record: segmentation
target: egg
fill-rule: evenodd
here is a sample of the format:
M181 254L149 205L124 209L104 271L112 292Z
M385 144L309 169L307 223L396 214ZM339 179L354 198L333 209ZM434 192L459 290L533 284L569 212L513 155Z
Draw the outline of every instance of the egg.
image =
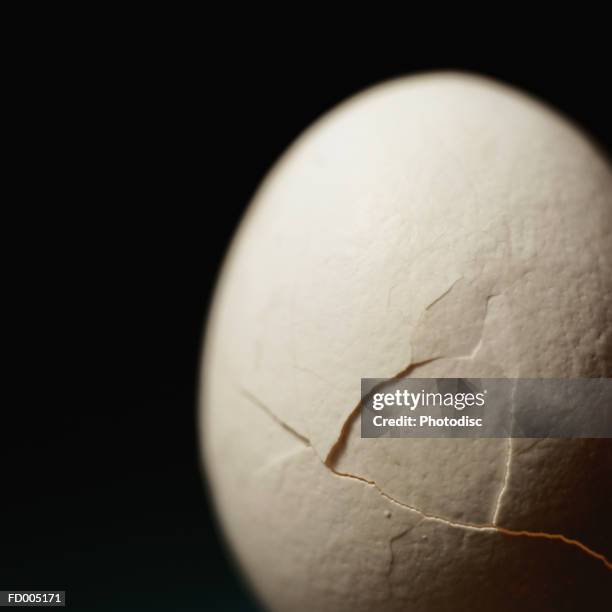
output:
M612 174L606 158L583 133L549 107L510 87L471 74L433 73L391 80L354 96L322 117L292 144L263 181L238 230L225 260L209 316L202 363L200 414L202 456L215 507L230 548L258 598L273 612L401 611L428 612L598 609L612 598L612 447L609 440L534 439L362 439L359 427L360 379L368 377L588 378L612 376Z

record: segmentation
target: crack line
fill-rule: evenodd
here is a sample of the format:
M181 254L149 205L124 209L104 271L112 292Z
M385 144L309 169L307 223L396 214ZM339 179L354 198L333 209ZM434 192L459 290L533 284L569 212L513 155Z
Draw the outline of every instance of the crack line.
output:
M500 533L512 537L523 537L541 538L551 540L557 540L569 545L576 547L588 555L600 560L608 570L612 571L612 562L604 555L596 552L577 540L569 538L561 534L552 534L544 532L534 532L523 530L513 530L502 527L496 526L493 528Z
M272 411L256 396L245 388L240 387L241 394L257 406L281 427L306 445L312 448L310 440L298 432L282 420Z
M544 532L533 532L525 530L513 530L498 526L494 524L489 525L455 521L427 513L420 509L409 505L394 498L381 489L377 483L360 476L341 472L328 463L328 459L324 460L320 457L309 439L298 432L283 421L256 396L245 388L239 387L241 394L259 408L270 418L286 431L312 450L315 455L328 470L337 477L350 479L361 482L376 489L379 494L390 502L403 508L416 513L426 519L436 521L454 527L471 530L495 532L512 537L524 537L541 538L549 540L556 540L575 547L584 553L602 562L608 570L612 571L612 562L603 555L594 551L578 540L572 539L560 534L552 534ZM409 367L415 367L423 364L419 363Z
M514 418L515 395L516 389L516 381L515 381L512 388L511 397L510 422L510 435L507 439L507 453L504 477L496 502L496 504L492 520L492 524L496 526L503 498L507 489L509 482L512 457L512 438Z
M345 421L341 429L337 439L330 449L325 460L325 464L329 467L334 464L344 448L350 430L354 421L358 415L365 400L380 389L389 382L394 381L409 376L416 368L439 360L446 359L468 360L473 359L480 349L482 345L485 326L489 312L489 308L491 299L500 296L500 293L490 293L486 296L485 305L485 311L483 317L480 337L477 343L467 355L452 357L436 356L417 362L408 364L405 368L370 391L370 394L361 400L349 415ZM424 312L428 310L439 301L451 292L451 291L459 281L464 280L463 275L453 282L451 286L446 291L427 306Z
M332 468L344 448L354 421L358 416L364 403L374 394L390 382L400 379L407 376L420 366L442 359L442 357L436 357L415 363L411 363L397 374L374 387L366 397L362 398L344 422L336 442L331 447L324 462L327 467Z
M455 280L446 291L445 291L425 307L424 312L430 310L434 306L445 298L452 291L455 286L459 281L464 280L465 277L461 276Z
M507 451L504 478L497 498L492 520L492 524L496 526L502 503L502 500L508 486L510 473L510 468L512 457L512 437L507 437Z

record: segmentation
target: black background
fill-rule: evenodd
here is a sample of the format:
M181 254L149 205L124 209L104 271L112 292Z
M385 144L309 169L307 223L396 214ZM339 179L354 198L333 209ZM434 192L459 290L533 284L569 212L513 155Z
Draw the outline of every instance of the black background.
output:
M231 235L259 181L288 144L318 116L352 93L386 78L431 69L459 69L480 72L516 85L544 99L580 123L609 150L612 144L612 101L606 45L597 41L579 53L562 41L541 40L535 49L520 55L516 41L493 48L490 41L467 52L460 43L440 52L438 43L408 45L403 38L383 46L367 40L340 41L322 50L318 36L272 42L264 50L261 38L203 45L207 32L167 35L162 22L154 34L124 38L118 50L114 37L102 36L99 45L85 46L86 31L76 43L58 39L28 60L28 79L36 94L33 98L14 92L17 104L25 103L24 139L15 155L28 155L32 163L24 174L19 221L6 230L18 239L8 262L19 317L6 319L19 338L9 360L25 376L11 380L15 393L7 391L2 424L2 520L0 526L0 588L66 588L72 610L251 610L256 609L222 547L199 471L195 421L197 369L204 320L218 267Z

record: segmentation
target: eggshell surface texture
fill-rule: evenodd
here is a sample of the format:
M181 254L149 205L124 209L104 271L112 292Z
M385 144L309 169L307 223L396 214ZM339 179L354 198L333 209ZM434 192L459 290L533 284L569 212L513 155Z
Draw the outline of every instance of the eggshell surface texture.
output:
M426 612L602 609L612 598L612 448L609 440L462 439L361 439L359 425L360 379L405 375L420 377L541 378L611 377L612 373L612 174L606 159L579 131L549 108L510 88L479 77L441 73L394 80L353 97L317 121L286 152L262 184L241 225L224 264L208 323L203 361L200 423L204 461L216 508L229 544L253 589L267 608L280 612L405 611Z

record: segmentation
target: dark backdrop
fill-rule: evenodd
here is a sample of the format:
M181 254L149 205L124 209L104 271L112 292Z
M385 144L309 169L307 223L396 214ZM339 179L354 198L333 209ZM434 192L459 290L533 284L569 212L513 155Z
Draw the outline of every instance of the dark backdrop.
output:
M31 57L29 77L43 97L26 104L31 140L44 163L23 184L40 187L36 212L26 203L13 257L27 269L15 279L23 296L19 308L27 323L8 320L21 336L11 361L24 367L25 377L4 410L2 432L2 520L0 528L0 582L7 587L64 588L74 610L255 610L254 605L227 558L207 500L198 464L195 423L197 364L206 311L217 270L230 237L258 182L287 145L317 117L347 96L382 79L427 69L452 68L481 72L519 86L545 99L579 122L609 148L612 143L610 112L612 106L607 49L596 41L580 54L563 42L540 41L536 49L521 56L515 41L494 50L490 43L466 53L461 45L440 53L438 44L409 46L401 38L385 45L339 41L322 50L316 35L306 40L271 41L264 50L260 39L202 45L205 34L183 36L179 27L170 40L160 24L156 33L125 40L117 50L106 37L87 51L56 39L50 51Z

